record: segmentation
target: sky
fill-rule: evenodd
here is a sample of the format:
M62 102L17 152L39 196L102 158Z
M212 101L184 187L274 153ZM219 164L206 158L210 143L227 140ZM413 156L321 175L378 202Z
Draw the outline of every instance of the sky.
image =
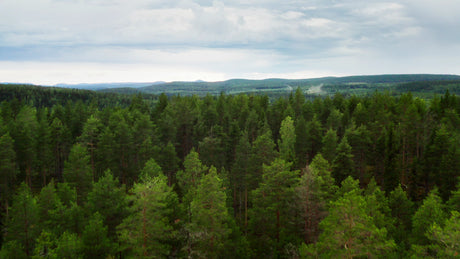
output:
M227 1L187 0L0 0L0 82L10 82L49 85L64 83L139 82L172 81L219 81L234 78L260 79L269 78L311 78L327 76L420 73L447 74L460 74L460 0L403 0L395 1L365 0L236 0Z

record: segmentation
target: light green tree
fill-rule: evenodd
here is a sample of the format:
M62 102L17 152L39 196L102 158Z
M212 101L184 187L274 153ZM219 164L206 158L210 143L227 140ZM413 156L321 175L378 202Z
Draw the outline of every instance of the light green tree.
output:
M169 242L173 239L175 234L172 224L173 224L171 216L173 210L177 205L177 197L172 188L168 186L166 176L161 174L152 178L148 177L139 183L135 183L132 189L133 196L131 197L132 205L130 209L131 213L122 223L118 228L119 238L122 242L122 250L128 250L133 256L138 257L162 258L168 256L170 252L170 247Z
M438 258L455 258L460 256L460 213L457 211L452 211L451 217L444 222L443 226L436 223L432 225L426 234L429 240L433 243L432 250L434 250Z
M416 245L428 245L429 241L425 234L430 228L434 223L441 225L444 221L446 219L446 215L444 209L444 205L440 197L439 197L437 189L433 189L423 201L423 203L418 209L415 213L412 219L412 236L413 240L412 243Z
M294 123L291 117L287 116L281 123L280 132L280 139L278 142L279 149L281 158L288 162L293 162L295 158L295 152L294 148L295 148L296 139Z
M369 207L366 200L361 194L357 184L354 188L350 188L344 195L337 200L332 202L330 207L328 216L319 224L323 231L320 236L318 242L302 249L304 254L315 257L334 258L345 258L366 257L370 258L384 255L386 253L390 253L396 246L393 240L387 238L387 232L385 228L379 228L375 225L374 220L369 214Z

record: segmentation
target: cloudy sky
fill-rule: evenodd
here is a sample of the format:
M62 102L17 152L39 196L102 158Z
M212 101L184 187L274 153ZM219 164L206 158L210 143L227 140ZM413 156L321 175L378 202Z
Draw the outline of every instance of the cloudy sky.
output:
M397 1L359 0L236 0L228 1L190 0L0 0L0 82L19 82L40 84L114 82L190 81L197 80L217 81L233 78L306 78L328 76L399 73L433 73L460 74L460 0L401 0Z

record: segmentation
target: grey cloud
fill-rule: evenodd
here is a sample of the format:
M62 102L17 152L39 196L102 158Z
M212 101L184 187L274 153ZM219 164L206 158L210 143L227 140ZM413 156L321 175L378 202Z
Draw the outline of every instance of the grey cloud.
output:
M261 59L244 69L259 69L264 72L271 70L283 71L332 67L337 71L352 71L372 67L362 59L386 60L377 67L383 70L402 57L413 59L425 55L433 61L438 56L448 55L444 51L454 52L459 50L460 36L457 32L460 22L456 17L460 9L460 2L449 0L404 0L400 1L358 0L227 0L223 1L201 0L44 0L1 0L0 5L0 60L34 60L64 62L105 62L110 63L157 62L139 58L141 52L150 58L167 62L168 53L183 53L179 55L170 54L175 62L193 65L184 59L195 57L192 53L221 56L233 65L231 57L224 55L225 51L235 53L247 62L242 56ZM231 66L219 66L213 61L214 67L227 70Z

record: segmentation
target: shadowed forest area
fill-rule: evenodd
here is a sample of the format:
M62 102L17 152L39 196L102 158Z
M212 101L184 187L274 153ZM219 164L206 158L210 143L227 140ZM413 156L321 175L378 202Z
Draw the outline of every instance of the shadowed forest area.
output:
M460 253L460 97L448 92L422 99L408 92L396 95L377 91L365 95L341 94L309 98L298 88L288 95L273 97L251 94L205 96L129 95L78 90L3 85L0 92L0 150L1 258L397 258L457 258ZM406 88L412 88L415 83L408 83Z

